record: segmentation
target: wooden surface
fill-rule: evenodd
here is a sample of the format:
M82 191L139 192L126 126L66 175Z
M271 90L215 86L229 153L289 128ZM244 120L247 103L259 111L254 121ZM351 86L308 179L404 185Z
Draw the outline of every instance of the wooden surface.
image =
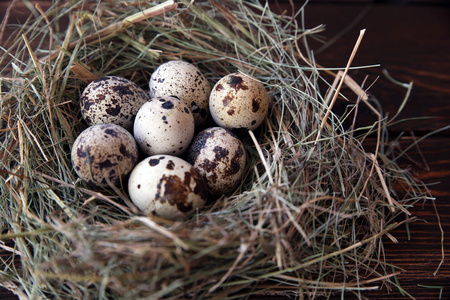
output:
M308 24L323 23L328 24L324 35L331 40L336 35L344 34L334 43L315 56L321 64L331 67L338 67L344 65L361 29L366 28L366 33L354 61L354 65L380 64L381 68L374 68L351 73L352 77L360 83L368 75L367 82L372 83L377 76L381 76L370 90L390 115L394 114L403 98L404 90L389 82L382 74L382 68L387 69L392 77L403 82L414 81L414 87L408 104L399 118L424 117L434 117L426 120L417 120L398 124L392 127L390 135L393 139L404 132L405 136L401 140L406 144L417 138L450 124L450 8L446 6L420 5L337 5L322 4L308 6L305 13ZM393 233L400 243L394 244L386 239L385 248L387 260L406 270L398 278L402 287L416 299L450 299L450 267L448 255L450 250L450 162L450 130L439 133L419 143L419 147L430 169L414 167L412 163L405 161L405 166L411 166L418 177L430 185L439 214L442 227L447 237L444 243L446 260L435 277L433 275L442 259L441 246L441 233L438 220L431 201L412 210L420 220L410 225L411 237L409 241L404 227L397 229ZM370 299L405 299L398 290L393 290L389 293L384 287L381 291L365 293ZM419 153L415 151L412 155L416 161L421 162ZM347 26L345 34L340 31Z
M316 60L321 64L328 67L344 67L360 30L364 28L367 30L353 65L367 65L380 64L380 67L354 71L350 75L360 83L367 78L367 84L375 82L370 91L379 101L388 115L393 115L403 99L405 90L389 82L382 74L382 69L387 69L393 78L403 82L414 81L414 87L408 104L398 118L423 117L433 117L428 119L410 121L394 125L391 129L390 135L393 140L403 133L400 143L405 145L431 132L450 124L450 8L445 1L416 1L393 1L397 4L391 4L387 1L368 1L361 0L336 2L324 1L312 1L306 8L305 16L307 28L326 23L326 31L321 35L328 41L338 38L327 47L311 42L316 50ZM420 142L419 149L426 162L424 163L417 148L411 150L410 155L418 164L405 160L404 167L411 167L418 178L429 184L438 210L442 228L447 236L443 243L446 259L435 276L433 275L442 259L441 232L438 219L431 201L415 207L412 211L419 220L409 226L411 238L408 239L405 227L400 227L391 233L400 241L395 244L386 239L385 250L387 260L406 271L398 276L399 284L416 299L450 299L450 265L448 255L450 251L450 154L450 130L438 133ZM383 285L379 291L364 292L363 295L371 299L407 299L396 288L389 290ZM28 15L25 8L12 10L10 19L24 19ZM0 288L0 299L17 299L14 295ZM0 1L0 14L2 18L11 1ZM335 109L343 109L346 104L341 102ZM346 294L344 298L356 298L350 294ZM370 113L366 111L367 119L371 118ZM44 4L51 1L39 1Z

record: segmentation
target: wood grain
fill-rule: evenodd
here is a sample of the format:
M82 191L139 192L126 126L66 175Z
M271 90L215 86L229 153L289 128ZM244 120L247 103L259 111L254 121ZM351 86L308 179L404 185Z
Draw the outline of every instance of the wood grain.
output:
M414 87L407 107L399 117L403 119L426 116L431 118L419 122L413 121L393 126L390 131L398 132L412 130L423 133L435 130L449 124L450 108L450 9L441 7L425 6L349 5L345 6L316 4L307 6L305 15L306 23L310 27L320 24L326 24L326 30L323 34L327 41L332 41L334 37L344 34L325 48L316 42L318 52L315 56L318 62L327 67L343 67L347 61L352 47L356 40L359 30L366 28L366 33L354 61L353 66L381 65L379 67L350 72L351 76L360 83L367 77L366 87L375 82L374 86L368 90L381 102L384 112L392 115L396 112L405 94L405 90L389 82L382 74L383 69L387 70L392 77L399 81L407 83L412 81Z
M366 79L367 85L375 83L369 90L373 98L377 99L387 114L392 115L396 112L405 94L405 90L392 83L383 76L382 69L388 70L391 76L400 81L406 82L413 81L414 86L409 102L399 118L431 117L430 118L404 122L392 126L390 136L394 139L403 133L400 145L406 148L413 140L450 124L450 8L442 1L392 1L400 5L391 5L384 3L389 1L361 1L325 1L313 1L307 6L305 16L306 27L313 27L320 24L326 24L326 30L322 35L326 41L333 41L333 37L340 36L326 47L311 40L317 61L328 67L344 67L361 28L366 28L366 34L354 61L354 65L365 66L380 63L380 67L349 72L351 76L360 83ZM433 275L442 260L441 227L447 235L450 231L450 160L449 156L450 142L450 130L438 133L422 141L408 153L418 165L406 159L401 162L403 166L410 167L418 178L429 184L440 219L439 223L432 200L417 206L411 210L419 220L409 225L410 239L405 226L395 229L392 233L399 241L395 244L386 238L384 250L388 261L405 270L398 278L401 285L414 299L450 299L450 265L446 260L435 276ZM407 299L400 291L383 286L379 291L364 292L363 296L373 299ZM11 12L10 23L23 23L30 14L20 1ZM358 124L373 123L374 117L368 109L361 108ZM8 291L0 288L0 299L18 299ZM0 1L0 14L2 18L11 1ZM336 112L343 112L348 103L342 100L338 102L335 108ZM450 250L450 243L447 237L443 243L446 259ZM358 297L346 292L345 299L353 299ZM288 8L287 1L279 1L282 8ZM50 1L38 1L44 7L49 5ZM0 250L3 259L8 254ZM332 299L340 299L342 295L337 295ZM12 32L6 30L5 37ZM423 164L421 154L427 163ZM280 299L275 297L263 299Z
M365 5L350 5L317 4L306 7L306 25L326 24L325 36L328 41L339 35L338 39L316 55L317 61L328 67L339 67L345 64L360 29L366 28L366 34L354 61L354 65L362 65L380 64L380 67L351 72L350 76L361 83L365 78L368 83L377 82L368 90L380 103L386 113L392 116L397 110L405 94L405 90L392 83L383 76L382 72L385 68L394 79L404 82L413 82L413 88L408 104L400 115L400 119L423 117L429 117L429 119L414 120L397 124L390 128L390 136L394 139L401 134L405 134L405 138L401 139L401 145L405 146L411 144L413 140L450 124L450 9L440 7L419 5L415 6ZM433 275L442 260L441 231L432 200L411 210L419 221L409 224L410 240L405 227L398 228L391 233L400 241L396 245L389 240L385 240L386 259L406 271L397 277L402 287L415 299L450 299L450 268L448 262L444 262L436 276ZM438 210L442 229L448 234L450 227L450 159L448 150L450 146L450 131L446 130L426 139L408 154L417 162L422 162L420 151L424 157L428 166L417 166L410 161L403 161L403 166L410 167L418 178L429 184ZM363 294L371 299L406 299L396 288L390 291L385 287L378 291L368 292ZM367 108L360 113L359 125L372 122L376 119ZM447 260L450 247L450 242L446 239L444 243L444 253ZM344 111L346 104L343 100L334 108L338 111ZM354 298L347 294L347 298Z

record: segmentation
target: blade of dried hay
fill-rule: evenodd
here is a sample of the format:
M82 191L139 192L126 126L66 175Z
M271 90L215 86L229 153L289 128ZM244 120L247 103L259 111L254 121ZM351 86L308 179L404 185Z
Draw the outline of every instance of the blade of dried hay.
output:
M321 135L321 133L325 125L329 115L330 114L333 107L339 94L341 88L344 82L349 69L355 55L363 38L366 29L362 29L364 30L361 30L356 43L351 54L341 79L330 104L324 117L320 126L320 128L318 134L316 138L315 145L317 145Z
M70 70L80 79L87 84L97 79L98 77L78 62L75 62L73 66L70 67Z
M266 169L267 175L271 184L274 184L274 182L269 166L268 167L267 162L265 159L260 146L252 130L249 130L248 132L251 138L254 143L258 153L261 159L261 161L265 169Z

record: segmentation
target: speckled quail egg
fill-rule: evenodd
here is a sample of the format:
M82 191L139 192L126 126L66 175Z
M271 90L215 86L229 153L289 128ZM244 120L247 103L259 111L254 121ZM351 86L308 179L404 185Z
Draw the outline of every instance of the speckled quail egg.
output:
M246 163L246 154L242 143L238 137L230 131L221 127L214 127L203 130L195 136L186 154L186 160L193 165L196 170L204 177L209 191L215 195L226 194L232 191L241 179Z
M254 130L262 123L268 112L269 103L268 94L263 84L250 76L238 73L232 73L222 78L216 83L211 92L209 102L209 106L211 115L216 124L222 127L235 131L249 130Z
M190 63L183 61L169 61L162 64L153 72L149 81L149 89L150 97L171 96L175 96L184 101L193 113L196 127L199 128L205 124L209 117L209 107L208 102L211 89L210 84L206 78L196 66Z
M152 98L139 109L134 124L133 133L138 145L142 152L148 156L158 154L162 154L181 155L187 148L192 140L195 131L194 118L187 105L182 101L174 97L166 96Z
M130 80L121 77L113 76L105 76L91 82L84 90L80 99L81 113L88 125L111 123L121 126L128 130L132 128L135 115L141 106L150 99L147 93Z
M179 157L168 155L154 155L146 158L137 164L131 173L129 178L128 187L129 195L133 203L146 214L153 214L167 219L176 220L184 219L206 204L207 198L207 188L203 178L189 163Z
M89 127L80 133L74 142L71 153L72 163L75 171L79 177L93 184L104 186L108 185L107 178L114 184L117 184L121 176L125 176L131 172L138 160L138 150L137 145L132 135L125 129L119 125L111 124L98 124Z

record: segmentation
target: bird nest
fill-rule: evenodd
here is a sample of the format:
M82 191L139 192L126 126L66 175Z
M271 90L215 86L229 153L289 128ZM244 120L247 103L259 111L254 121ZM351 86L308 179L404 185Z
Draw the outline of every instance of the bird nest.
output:
M395 239L389 231L413 219L408 210L415 203L429 198L427 189L400 166L385 145L388 127L394 118L386 119L373 106L369 95L348 76L351 60L357 50L358 40L347 66L336 73L316 63L308 42L323 30L322 26L309 29L298 23L304 13L304 8L276 14L272 7L259 1L168 1L158 4L148 1L62 1L45 11L39 5L33 8L34 15L5 40L2 56L0 183L1 247L11 254L1 262L0 283L23 299L46 298L92 299L187 298L239 299L256 295L300 295L312 298L344 291L358 294L382 285L395 286L398 270L384 259L383 238ZM80 114L79 101L82 91L91 80L108 75L126 77L145 89L152 72L162 63L169 60L183 60L196 65L213 85L222 76L235 72L249 74L264 84L270 96L269 114L260 127L241 136L248 159L242 180L231 193L212 199L208 205L185 221L172 221L140 213L127 197L126 182L110 187L93 187L77 177L70 160L71 147L75 139L87 126ZM344 126L344 120L357 119L357 107L365 105L379 118L371 127ZM354 109L344 115L336 115L331 109L336 101L348 101ZM350 87L351 93L341 93L341 86Z

